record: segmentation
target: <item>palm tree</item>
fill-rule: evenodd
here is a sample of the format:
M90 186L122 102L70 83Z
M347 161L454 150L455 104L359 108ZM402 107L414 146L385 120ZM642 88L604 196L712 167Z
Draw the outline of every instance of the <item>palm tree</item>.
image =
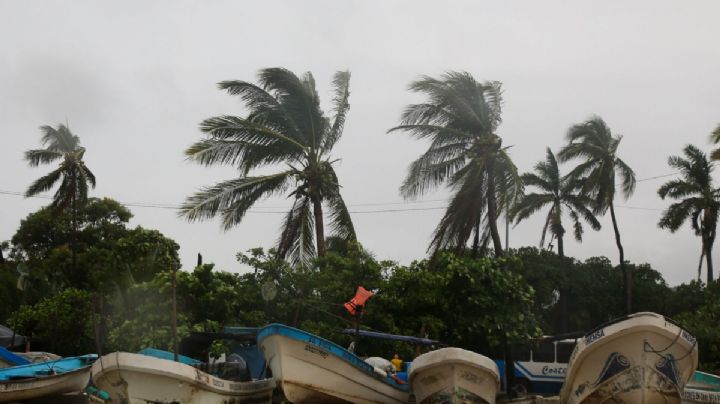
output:
M696 233L702 239L702 252L706 258L707 270L707 285L711 283L713 279L712 249L715 238L718 215L720 207L720 188L714 188L712 173L714 166L703 152L693 145L688 145L682 150L686 158L678 156L672 156L668 158L669 166L679 171L681 178L671 180L661 186L657 192L662 199L669 197L679 201L670 205L663 213L657 226L675 232L687 219Z
M567 210L573 222L574 236L577 241L582 241L583 228L581 218L595 230L599 230L601 226L594 214L588 207L593 203L587 196L577 192L579 186L578 181L568 176L561 177L555 156L548 147L546 153L546 160L535 165L535 173L526 173L521 176L524 186L532 186L538 188L543 193L531 193L523 196L514 209L514 216L517 224L545 206L550 205L541 234L540 247L544 246L546 236L548 229L557 240L559 257L564 257L564 248L563 237L565 233L565 229L562 224L563 208Z
M589 197L593 202L593 213L598 214L604 214L609 208L611 215L616 243L619 253L620 265L624 278L625 300L626 310L629 315L632 309L632 275L625 264L624 253L614 208L614 199L617 191L616 182L616 175L621 178L621 191L626 199L634 192L636 181L634 172L624 161L617 156L617 150L621 140L621 135L614 136L605 122L600 117L595 116L585 122L572 126L568 131L567 135L568 145L564 146L558 156L562 162L577 158L585 160L572 170L569 176L578 180L582 178L581 192Z
M180 210L180 215L192 221L220 216L226 230L240 223L245 214L260 199L290 191L288 196L293 198L293 204L284 221L278 245L278 253L281 258L288 257L292 263L305 263L315 255L325 255L325 243L323 203L329 211L330 226L335 235L348 240L356 239L350 215L340 194L340 185L333 167L335 161L330 156L333 147L341 137L349 105L349 72L337 72L334 76L333 118L328 118L321 108L313 76L309 72L300 77L283 68L267 68L258 73L258 85L243 81L222 81L218 87L241 98L248 110L247 117L221 116L206 119L199 128L208 136L190 146L185 152L189 159L204 165L226 164L238 167L241 176L202 189L186 199ZM251 170L270 165L284 165L283 169L277 173L249 176Z
M713 131L710 138L712 143L716 144L720 143L720 124L718 124L717 128ZM710 156L712 160L720 160L720 148L719 148L712 151Z
M419 139L429 139L431 144L427 151L410 165L406 178L400 189L402 196L408 199L416 198L432 188L445 184L450 186L454 193L444 216L435 230L429 249L436 251L443 248L463 248L474 232L473 255L477 254L483 233L492 239L496 257L504 254L497 225L498 215L521 190L521 182L516 168L496 131L501 121L501 84L497 82L478 83L468 72L448 72L438 79L425 76L409 85L411 91L423 93L428 97L428 102L408 105L402 115L401 125L393 128L388 132L402 130Z
M52 206L61 212L70 207L72 211L72 223L73 235L71 247L72 255L72 271L77 276L77 253L76 242L78 229L77 222L77 213L79 208L87 202L88 194L88 185L95 187L96 181L94 174L88 169L83 160L85 148L80 146L80 140L78 136L74 135L66 125L59 124L57 129L50 126L43 126L39 129L43 132L42 143L45 149L33 149L25 152L25 159L31 167L36 167L42 164L48 164L61 159L59 166L48 174L38 179L30 185L25 194L26 197L31 197L47 191L54 187L56 183L61 182L53 197Z

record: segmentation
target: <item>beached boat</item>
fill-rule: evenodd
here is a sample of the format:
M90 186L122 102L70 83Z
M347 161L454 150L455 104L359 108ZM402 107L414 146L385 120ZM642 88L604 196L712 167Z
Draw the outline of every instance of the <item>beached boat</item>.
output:
M288 401L296 403L319 402L329 403L336 402L371 403L407 403L410 396L409 386L394 379L381 370L373 367L354 354L336 344L304 331L279 324L272 324L261 329L258 335L258 345L262 350L272 374Z
M99 358L92 367L92 379L97 387L109 393L113 402L120 402L129 404L140 403L182 403L186 404L197 403L270 403L275 385L272 379L243 381L233 381L214 376L188 364L157 357L159 351L155 350L141 354L115 352Z
M39 363L35 363L0 369L0 402L12 402L52 397L63 394L83 391L88 384L90 377L90 365L97 359L97 355L86 355Z
M627 403L641 404L648 403L680 403L683 389L697 367L698 357L696 338L678 325L658 314L645 312L631 315L601 326L579 339L569 363L568 373L560 397L562 404Z
M494 404L496 395L500 386L500 377L497 365L490 359L474 352L458 348L443 348L417 356L413 362L409 377L412 388L417 402L422 404L439 403L463 403Z
M720 403L720 376L698 371L696 371L690 381L687 383L683 392L682 401L683 404L716 403Z

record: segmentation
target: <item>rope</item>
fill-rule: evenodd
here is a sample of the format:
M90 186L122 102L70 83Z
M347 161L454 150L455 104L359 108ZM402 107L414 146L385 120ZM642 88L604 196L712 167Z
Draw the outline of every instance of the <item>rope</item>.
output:
M678 362L683 360L689 356L693 352L695 347L697 343L697 337L692 344L689 350L682 356L678 358L668 358L668 356L661 354L676 344L680 337L683 330L680 327L677 334L673 340L668 346L661 350L655 350L649 342L644 341L644 352L648 352L653 353L663 358L668 361L674 362Z

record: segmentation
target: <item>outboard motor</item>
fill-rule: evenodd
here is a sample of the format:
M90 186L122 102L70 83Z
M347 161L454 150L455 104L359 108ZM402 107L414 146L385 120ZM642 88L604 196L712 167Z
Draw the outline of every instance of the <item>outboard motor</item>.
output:
M247 363L243 357L235 353L233 353L226 357L226 362L224 363L218 376L223 379L233 381L250 381L251 379L250 371Z

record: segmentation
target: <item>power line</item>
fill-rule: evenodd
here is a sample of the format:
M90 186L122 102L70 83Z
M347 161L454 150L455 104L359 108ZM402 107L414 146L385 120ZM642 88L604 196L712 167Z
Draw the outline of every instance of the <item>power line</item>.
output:
M393 208L369 210L364 210L348 211L352 214L363 214L423 211L429 211L447 209L447 206L438 206L434 207L406 208ZM348 207L371 206L387 206L442 202L448 203L450 199L435 199L435 200L379 202L373 202L348 204ZM140 202L120 202L126 206L133 207L176 210L180 209L180 205L164 203ZM247 213L270 214L285 214L289 206L257 206L256 209L250 209ZM636 182L643 182L677 175L679 173L670 173L661 175L644 178L636 180ZM641 210L662 211L662 209L641 207L622 205L615 206L628 209ZM0 190L0 195L25 196L24 192L5 190ZM53 198L47 195L35 195L34 198L51 199ZM268 209L279 209L277 210L266 210Z

